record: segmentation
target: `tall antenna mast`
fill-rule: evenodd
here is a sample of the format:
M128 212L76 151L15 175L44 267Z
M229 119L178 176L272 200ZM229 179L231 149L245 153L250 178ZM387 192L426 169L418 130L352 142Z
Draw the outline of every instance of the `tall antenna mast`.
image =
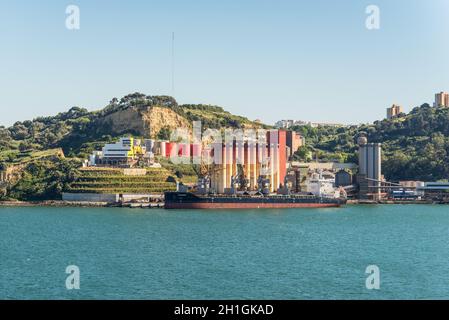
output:
M172 36L171 55L171 87L172 95L174 98L175 92L175 69L174 65L175 55L175 32L172 32Z

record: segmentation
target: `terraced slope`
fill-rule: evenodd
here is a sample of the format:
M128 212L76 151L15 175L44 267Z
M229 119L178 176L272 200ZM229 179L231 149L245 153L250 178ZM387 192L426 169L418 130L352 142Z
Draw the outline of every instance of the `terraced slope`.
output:
M152 169L147 169L147 174L144 176L128 176L123 173L123 169L113 168L86 168L80 170L80 177L65 191L76 193L129 193L133 194L146 193L162 193L165 191L172 191L176 190L176 184L173 179L171 173L167 170L162 168Z

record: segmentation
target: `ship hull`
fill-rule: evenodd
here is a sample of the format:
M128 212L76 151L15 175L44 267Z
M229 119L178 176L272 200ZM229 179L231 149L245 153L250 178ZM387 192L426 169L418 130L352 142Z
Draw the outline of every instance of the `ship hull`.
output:
M165 203L165 209L275 209L298 208L321 208L340 207L340 204L314 203L289 204L287 203Z
M168 209L275 209L298 208L324 208L339 207L346 202L340 199L336 199L322 198L310 196L306 197L275 197L237 197L215 196L197 196L190 193L185 193L167 192L165 195L165 208Z

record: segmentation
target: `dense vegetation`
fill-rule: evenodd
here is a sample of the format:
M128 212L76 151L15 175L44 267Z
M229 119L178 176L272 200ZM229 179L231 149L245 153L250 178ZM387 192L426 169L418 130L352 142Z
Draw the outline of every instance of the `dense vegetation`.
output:
M13 182L8 184L3 184L3 189L0 193L0 200L17 199L29 201L36 200L46 200L59 199L62 191L68 188L77 178L79 173L78 170L80 163L72 159L54 158L48 158L31 161L24 166L20 173L20 178Z
M241 116L234 115L226 111L222 108L217 106L205 105L182 105L181 107L185 116L190 122L197 121L201 121L204 129L210 128L217 129L227 128L231 128L260 127L268 127L261 124L260 125L254 122L250 121L246 118Z
M258 125L243 117L233 115L219 107L202 105L179 105L172 97L164 96L147 96L138 92L124 97L120 101L115 97L102 111L90 112L84 108L76 107L71 108L68 112L64 112L52 117L40 117L30 121L17 122L10 128L0 127L0 158L2 151L21 150L35 151L56 148L62 148L66 156L84 158L94 150L124 134L130 134L141 137L141 133L136 133L131 130L123 132L116 132L106 124L100 121L110 114L132 107L143 108L154 106L169 108L190 121L201 120L204 128L221 128L226 127L239 128L243 126L251 126ZM167 128L163 128L157 137L168 138L171 133Z
M68 186L79 173L76 169L85 158L94 150L100 150L103 145L111 142L126 134L147 138L142 133L131 130L119 132L103 121L109 115L131 108L139 110L146 110L150 107L155 106L170 109L189 121L201 120L204 128L215 128L230 127L237 128L260 125L243 117L235 116L219 107L204 105L178 105L174 98L166 96L150 96L139 93L135 93L126 96L121 99L113 98L105 108L99 111L91 112L81 107L72 107L69 111L61 113L51 117L40 117L30 121L16 122L13 126L6 128L0 125L0 172L10 168L20 172L20 178L12 179L7 183L0 183L0 195L1 199L10 198L28 200L51 199L60 197L61 191ZM179 179L183 178L187 183L193 182L194 172L193 166L174 166L167 163L163 163L169 172ZM156 136L161 139L169 139L171 132L170 128L164 126ZM54 150L62 150L60 154Z
M337 128L329 127L312 128L307 126L294 128L306 137L307 145L296 153L296 158L301 159L315 157L321 160L336 160L357 162L356 154L357 150L356 140L359 135L363 134L368 137L369 142L383 143L383 172L388 180L396 181L401 180L417 180L432 181L449 179L449 108L435 108L426 104L415 108L408 114L401 114L397 119L377 121L372 124Z

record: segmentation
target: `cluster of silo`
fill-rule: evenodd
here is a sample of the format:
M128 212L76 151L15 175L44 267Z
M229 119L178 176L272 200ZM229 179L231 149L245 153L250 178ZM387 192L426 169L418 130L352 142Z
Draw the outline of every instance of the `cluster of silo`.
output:
M285 131L271 130L265 139L256 140L252 139L246 139L246 141L236 141L214 144L214 162L211 177L211 187L218 193L228 193L232 188L232 181L235 176L239 174L237 166L241 166L245 178L248 182L248 190L258 191L258 181L261 176L270 181L270 192L276 192L279 187L283 185L286 173L286 136Z
M380 198L382 173L381 168L381 143L369 143L366 137L363 136L358 138L359 152L359 171L358 178L360 198L368 198L369 195L373 195L373 198Z

